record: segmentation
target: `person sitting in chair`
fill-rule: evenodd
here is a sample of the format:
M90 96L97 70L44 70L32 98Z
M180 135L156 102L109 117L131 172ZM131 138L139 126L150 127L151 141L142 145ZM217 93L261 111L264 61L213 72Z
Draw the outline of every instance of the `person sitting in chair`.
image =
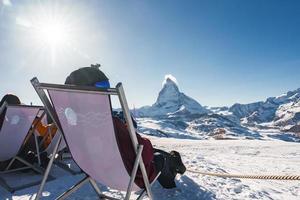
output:
M185 166L182 162L180 154L176 151L172 151L169 153L162 150L153 148L153 147L149 139L140 136L137 132L136 134L139 144L144 145L142 155L148 177L150 182L154 180L158 173L158 172L162 172L158 178L159 183L165 188L172 188L176 187L175 178L177 173L183 174L186 170ZM99 69L100 65L96 64L97 65L91 65L91 67L84 67L74 71L65 79L65 84L81 86L90 86L102 88L109 88L110 86L109 80L105 74ZM126 168L129 174L133 168L134 163L136 155L130 139L129 132L127 128L125 119L122 112L113 112L113 120L116 132L119 148ZM139 169L136 177L135 182L139 187L144 188L144 184L142 174ZM132 116L133 123L136 129L137 123Z

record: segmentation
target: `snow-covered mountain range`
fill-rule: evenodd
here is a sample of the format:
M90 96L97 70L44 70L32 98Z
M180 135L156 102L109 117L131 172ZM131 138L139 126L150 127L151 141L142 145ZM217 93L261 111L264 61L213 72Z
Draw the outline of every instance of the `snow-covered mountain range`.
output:
M297 132L300 128L300 88L277 97L271 97L264 101L256 102L248 104L235 104L230 107L224 107L210 108L203 106L194 99L181 92L179 88L175 77L171 75L167 75L163 82L163 86L159 94L155 103L151 106L145 106L135 110L134 114L138 119L140 126L140 131L147 134L154 135L161 135L187 138L191 137L200 138L207 138L212 137L220 139L225 139L239 137L254 139L260 139L264 137L258 129L271 129L283 131Z
M249 104L235 104L229 108L229 111L239 118L243 120L243 122L249 124L249 125L253 124L257 124L270 122L274 122L274 125L285 125L289 124L294 125L299 120L299 116L297 116L300 111L300 88L298 89L287 93L277 97L269 97L266 101L262 102L257 102ZM293 122L292 124L289 122Z

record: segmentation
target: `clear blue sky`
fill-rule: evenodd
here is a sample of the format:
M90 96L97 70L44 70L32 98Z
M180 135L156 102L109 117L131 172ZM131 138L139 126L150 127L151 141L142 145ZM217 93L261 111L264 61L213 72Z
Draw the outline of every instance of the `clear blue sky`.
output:
M230 105L236 102L247 103L265 99L269 96L276 96L280 94L300 87L300 2L296 0L260 0L242 1L238 0L218 1L184 0L110 1L32 1L1 0L0 7L0 77L1 81L0 92L1 96L8 92L16 93L24 103L38 102L38 98L29 82L32 77L37 76L42 82L63 83L66 77L72 70L95 63L101 63L103 71L107 73L112 83L123 82L131 106L151 105L155 100L161 87L165 74L171 74L176 77L179 84L180 90L199 101L202 105L215 106ZM52 40L47 39L40 27L47 27L49 18L62 23L64 37L56 40L55 45L51 45Z

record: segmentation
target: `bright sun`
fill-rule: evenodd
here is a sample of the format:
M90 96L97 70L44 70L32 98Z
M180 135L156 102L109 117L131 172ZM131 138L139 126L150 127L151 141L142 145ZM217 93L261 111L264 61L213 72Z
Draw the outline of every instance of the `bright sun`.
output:
M44 24L41 28L40 32L42 39L49 44L51 44L56 45L64 42L66 38L65 31L64 27L61 24L57 23L51 22L48 24Z
M54 65L59 62L65 60L73 53L79 54L81 56L86 56L77 48L80 46L79 39L83 38L81 34L83 27L81 20L76 17L75 12L77 15L77 8L71 9L67 6L64 6L60 4L53 3L54 1L46 2L42 1L38 4L26 7L26 12L19 14L16 18L16 23L24 35L22 42L28 47L30 48L34 55L44 59L48 59Z
M66 45L69 39L68 30L65 24L55 20L48 20L44 21L37 26L37 37L39 41L40 42L52 48L62 47L62 46Z

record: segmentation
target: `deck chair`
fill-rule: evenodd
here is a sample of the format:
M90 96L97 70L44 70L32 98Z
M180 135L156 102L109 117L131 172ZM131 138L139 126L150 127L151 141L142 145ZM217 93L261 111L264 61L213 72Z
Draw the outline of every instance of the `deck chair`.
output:
M143 191L141 194L147 194L150 199L152 199L151 185L149 182L143 161L141 158L143 146L138 144L137 139L122 86L121 82L115 88L103 89L91 87L81 87L66 85L60 85L40 83L37 78L33 78L31 82L48 112L61 132L74 160L86 175L83 179L62 194L58 199L64 199L88 182L90 183L100 198L115 199L102 194L96 182L98 182L111 188L126 191L125 199L129 199L132 191ZM136 158L132 172L128 173L123 162L116 140L112 116L112 111L110 99L110 95L116 95L118 96L128 124L131 140L136 153ZM53 159L49 161L45 175L35 199L39 199L43 190L49 172L53 163ZM134 183L135 177L139 167L142 173L145 186L144 191L140 188ZM55 153L62 138L61 137L54 150Z
M11 160L4 171L0 171L0 176L6 174L26 169L31 169L41 174L43 173L42 170L35 166L18 156L17 156L25 140L32 132L29 132L34 120L42 108L43 107L37 106L15 105L5 105L6 111L5 116L0 133L0 162L5 161L11 159ZM0 177L0 185L12 193L17 190L23 189L37 184L40 182L36 182L16 187L12 187L8 185L4 179ZM21 162L25 166L20 168L14 169L10 169L14 162ZM3 106L1 111L4 111Z

